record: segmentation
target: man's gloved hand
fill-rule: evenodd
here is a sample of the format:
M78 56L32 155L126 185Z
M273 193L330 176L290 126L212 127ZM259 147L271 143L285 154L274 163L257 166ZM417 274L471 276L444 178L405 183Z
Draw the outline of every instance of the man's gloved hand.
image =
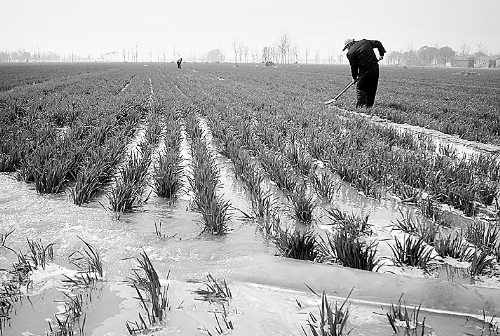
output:
M352 83L356 83L357 82L357 78L353 78L352 81Z

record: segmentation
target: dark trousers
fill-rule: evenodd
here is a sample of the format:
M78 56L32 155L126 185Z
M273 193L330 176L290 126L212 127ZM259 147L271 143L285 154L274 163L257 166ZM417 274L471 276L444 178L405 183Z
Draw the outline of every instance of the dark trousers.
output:
M361 107L365 106L368 107L372 107L374 103L375 98L378 84L379 74L379 67L376 67L364 73L358 75L358 79L356 88L357 94L357 102L356 107Z
M181 69L181 62L177 62L178 69Z

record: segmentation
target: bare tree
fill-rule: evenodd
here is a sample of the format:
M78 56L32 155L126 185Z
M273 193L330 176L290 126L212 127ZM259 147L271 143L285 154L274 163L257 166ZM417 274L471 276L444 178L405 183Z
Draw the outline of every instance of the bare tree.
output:
M237 42L233 40L232 44L234 53L235 53L235 63L238 63L238 53L239 47L238 49L238 44Z
M294 63L298 63L299 49L298 45L297 44L293 44L293 46L291 48L291 52L293 59Z
M278 48L280 55L280 62L283 64L288 63L289 59L288 60L291 43L290 38L287 32L283 32L278 42Z
M308 61L309 51L309 47L306 47L305 52L305 62L307 65Z
M477 52L478 54L482 54L486 55L486 50L484 45L481 40L477 45Z
M270 47L266 46L264 46L262 50L262 62L265 63L269 61L270 61L271 56L271 52Z
M245 63L248 63L248 58L249 48L248 46L244 46L243 48L243 52L245 56Z
M316 50L315 59L315 63L318 64L319 64L321 60L320 56L321 54L320 49L318 49Z
M469 55L470 53L470 49L469 45L464 43L464 44L461 45L459 50L460 50L459 54L464 57Z
M252 53L252 59L253 63L257 63L258 61L259 54L258 52L258 48L256 45Z
M337 57L338 63L343 64L344 59L344 55L341 51L341 53L337 55Z
M240 42L237 47L238 49L240 63L242 63L243 48L243 44L244 43Z

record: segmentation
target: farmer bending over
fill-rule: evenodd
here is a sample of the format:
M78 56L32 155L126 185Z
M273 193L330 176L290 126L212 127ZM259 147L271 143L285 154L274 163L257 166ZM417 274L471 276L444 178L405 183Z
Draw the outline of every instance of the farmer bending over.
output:
M178 69L181 69L182 58L178 58L180 59L177 59L176 64L177 62Z
M347 49L347 57L350 63L353 82L356 82L357 100L356 107L371 107L373 106L377 89L379 76L379 68L378 61L382 60L386 51L380 41L363 39L359 41L355 41L354 39L347 39L345 42L343 51ZM380 57L378 60L373 48L377 48L379 52Z

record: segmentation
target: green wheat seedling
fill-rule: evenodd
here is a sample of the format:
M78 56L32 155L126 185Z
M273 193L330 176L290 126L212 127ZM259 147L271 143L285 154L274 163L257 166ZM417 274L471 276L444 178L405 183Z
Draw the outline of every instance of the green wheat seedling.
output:
M102 259L97 249L90 244L83 240L82 238L78 237L84 244L84 248L83 252L79 251L73 252L69 257L70 262L76 266L77 266L80 272L94 273L99 277L103 277L104 272L103 271Z
M348 214L336 208L330 208L325 211L331 220L333 220L333 224L340 230L343 230L350 233L353 237L357 237L361 235L370 236L373 234L372 225L368 223L369 215L363 217L358 215L353 214Z
M214 317L216 321L217 325L215 326L216 334L221 335L227 335L232 330L234 330L234 326L233 322L229 320L229 314L223 302L222 304L222 312L214 312ZM214 335L207 329L204 326L201 328L198 329L205 332L210 336ZM221 319L223 324L221 326L221 321L218 319Z
M479 221L474 221L471 223L467 224L464 235L467 240L471 243L480 248L491 251L496 247L500 238L500 226L494 224L486 223Z
M338 192L340 188L340 184L334 179L333 175L329 173L324 171L320 173L316 171L310 175L310 179L312 186L318 195L324 199L330 202L334 199L335 196Z
M18 256L19 264L26 265L23 267L34 269L38 269L36 268L40 267L44 270L48 262L53 260L54 255L53 250L54 243L48 244L45 247L41 241L37 242L27 239L29 249L26 257L20 253L16 253Z
M3 335L3 331L7 325L10 320L10 315L13 311L17 302L22 298L20 289L21 281L17 281L15 278L14 281L4 281L2 285L2 291L0 291L0 335Z
M74 326L71 320L71 315L67 314L63 316L55 315L55 322L49 320L48 323L49 330L48 333L49 336L70 336L74 335L74 331L73 328Z
M58 313L55 314L55 323L49 319L48 323L49 327L49 333L46 335L60 336L65 335L70 336L75 335L75 327L78 326L79 335L83 335L86 320L86 316L84 314L84 299L82 293L74 294L63 293L65 294L67 300L63 301L64 307L64 312ZM84 319L81 319L82 315Z
M485 310L483 308L482 316L482 320L479 322L482 322L482 326L477 325L476 319L472 319L472 325L477 329L481 330L481 335L486 335L484 331L488 331L488 335L491 336L496 336L500 335L500 324L498 323L498 319L496 315L495 316L491 316L491 318L487 317L486 314ZM466 327L469 322L469 318L467 317L466 316L465 326L466 324Z
M160 121L160 119L157 114L152 114L154 115L151 115L148 121L148 126L146 130L145 136L145 140L148 145L152 147L154 147L158 145L162 131L162 125Z
M410 186L403 183L396 183L393 188L394 192L401 197L401 202L406 203L416 203L421 199L423 192L421 189Z
M395 265L400 266L406 265L409 266L414 266L425 269L429 267L431 262L435 259L432 255L432 249L426 244L422 238L417 239L411 235L407 235L401 242L396 236L395 241L395 245L390 247L393 253L392 259Z
M163 230L163 226L161 222L156 223L155 221L155 233L156 237L163 239L168 239L173 238L178 234L174 234L170 236L167 235L162 232Z
M93 154L88 162L80 170L76 177L76 181L74 186L71 190L73 201L76 205L81 205L90 201L97 193L103 189L104 185L111 180L111 176L114 170L114 166L122 155L121 153L105 153L99 150ZM95 156L102 153L103 157L97 157Z
M125 166L120 169L120 175L121 181L125 184L132 184L138 187L144 187L148 171L149 166L151 162L148 155L149 151L141 151L141 153L137 152L132 153L129 158Z
M179 132L179 127L181 127L177 124L175 124L170 127L173 129L166 129L166 131L164 137L165 148L168 149L174 150L174 151L178 152L181 146L182 138L180 133Z
M397 229L409 234L412 234L418 237L423 239L426 243L430 245L434 245L437 236L440 231L440 227L437 223L430 221L424 220L420 220L410 214L409 210L405 215L400 209L400 213L403 219L397 219L393 229Z
M352 230L342 228L332 234L328 233L326 241L322 239L320 245L321 257L326 260L335 261L346 267L376 272L381 266L381 260L376 257L378 243L374 242L368 243L362 241Z
M204 283L205 288L201 288L193 292L199 295L201 300L211 302L216 302L220 303L224 302L228 302L228 300L232 298L232 294L225 280L225 279L218 280L209 273L205 282Z
M295 188L298 182L298 178L291 168L286 165L286 161L283 155L273 153L267 150L261 149L259 155L262 162L264 168L271 178L276 184L279 188L292 192Z
M12 152L8 154L1 152L0 153L0 172L14 172L16 169L17 164L15 156Z
M226 153L229 158L231 158L234 165L234 172L237 177L242 177L244 174L247 167L251 165L251 158L249 154L245 151L239 151L241 150L234 142L230 142L230 143L226 148Z
M161 285L158 275L155 269L146 253L142 252L140 258L136 258L139 264L139 269L133 269L134 276L131 280L138 296L137 298L140 302L146 314L147 320L139 313L140 323L136 322L126 322L126 326L130 334L136 334L136 332L141 332L150 330L165 321L166 316L166 312L170 309L168 297L168 285L165 287Z
M100 189L101 185L99 181L99 176L98 167L94 166L95 167L84 167L76 177L76 182L73 188L71 188L71 194L74 204L81 205L88 202Z
M134 210L140 203L142 199L142 187L136 185L132 183L125 184L117 182L116 186L112 188L110 192L107 195L110 205L110 209L115 212L120 213Z
M418 204L419 208L424 216L434 222L438 225L446 227L452 227L452 221L448 218L446 216L443 210L442 211L439 204L435 199L431 197L427 197L426 199L421 200Z
M316 317L313 313L309 312L308 325L313 336L336 336L349 335L353 330L347 331L346 329L347 323L350 313L349 307L347 303L352 292L352 290L339 308L337 301L334 305L328 301L325 291L324 290L321 296L321 305L319 308L319 317ZM302 328L304 335L308 336L304 329Z
M437 253L443 258L448 256L456 259L460 261L471 261L473 256L474 250L465 240L462 234L453 230L452 232L441 232L441 233L436 240L434 247Z
M264 176L257 170L256 166L252 165L248 166L245 166L247 167L243 170L242 177L248 187L249 191L251 195L259 195L263 193L262 188L262 184L264 181Z
M425 332L425 316L421 323L419 320L419 315L421 306L416 307L409 313L406 306L402 305L402 295L399 300L397 305L391 304L390 312L385 312L390 325L395 334L398 334L402 329L404 335L413 336L418 336L418 328L420 327L421 332L420 336L423 336Z
M275 231L273 240L278 250L279 255L287 258L314 261L318 255L318 243L316 234L309 230L302 232L295 230L292 233L290 228L283 229L278 226Z
M251 198L252 208L253 212L257 218L269 218L272 214L275 207L277 203L276 199L271 191L262 191L257 194L252 193Z
M367 196L371 196L375 198L376 199L380 199L382 195L380 185L371 179L368 175L364 174L360 174L358 178L353 181L353 182L357 189L364 193Z
M471 258L471 265L469 269L469 274L474 277L474 276L483 275L494 266L495 257L489 253L491 252L487 250L478 250L476 249L473 254Z
M6 241L9 236L16 230L14 229L11 230L11 231L3 233L0 233L0 246L5 246Z
M306 224L310 224L313 219L313 212L317 205L314 200L313 194L308 192L306 184L301 184L303 185L298 185L292 193L287 193L286 195L288 199L291 203L292 212L295 218L301 222Z
M205 205L201 212L204 224L203 232L207 232L215 235L220 234L224 234L228 232L229 228L228 223L231 218L227 211L232 207L230 201L224 200L222 196L217 196L216 198L211 200L212 201Z
M159 197L163 197L171 199L175 199L183 188L183 184L182 179L183 175L182 158L179 153L168 149L160 153L158 164L155 168L154 175L154 190Z
M273 237L273 239L279 229L281 224L281 220L277 211L273 211L273 212L270 216L263 218L263 219L261 223L261 227L265 234L269 237Z
M309 175L313 167L313 163L310 156L306 155L304 147L299 145L297 142L292 139L292 143L287 147L286 151L286 155L292 164L302 175L307 176Z
M59 161L56 159L51 159L45 162L45 163L40 169L34 168L34 179L35 187L38 192L42 194L53 194L62 192L64 188L65 183L68 182L69 166L69 162Z

